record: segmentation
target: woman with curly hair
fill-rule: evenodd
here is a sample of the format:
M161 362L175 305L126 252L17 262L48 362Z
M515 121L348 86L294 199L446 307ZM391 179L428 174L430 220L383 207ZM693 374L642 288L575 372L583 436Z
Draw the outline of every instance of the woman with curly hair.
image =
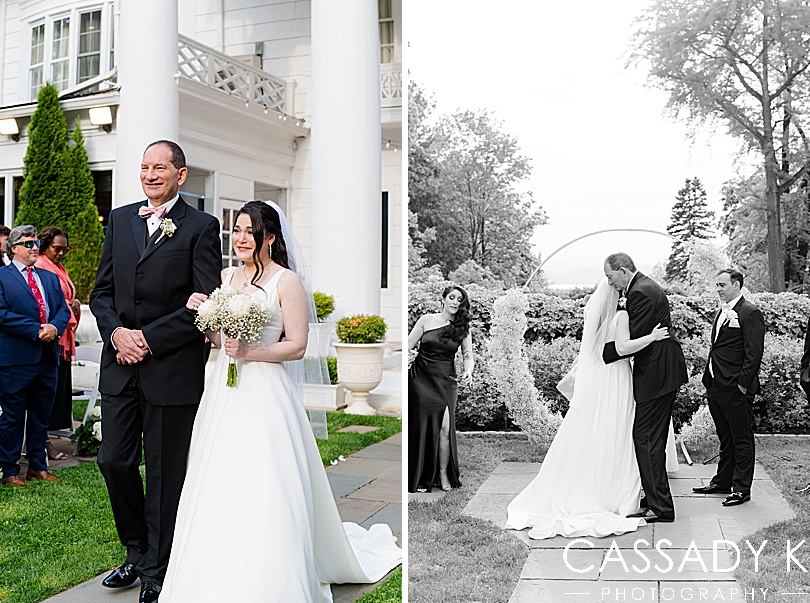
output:
M419 344L419 352L409 371L408 380L409 456L408 492L429 492L435 484L447 491L460 485L455 432L455 411L458 389L454 359L457 351L461 347L464 364L462 382L470 383L474 365L470 330L470 302L466 291L457 285L451 285L442 292L442 312L420 316L408 338L408 346L411 350Z

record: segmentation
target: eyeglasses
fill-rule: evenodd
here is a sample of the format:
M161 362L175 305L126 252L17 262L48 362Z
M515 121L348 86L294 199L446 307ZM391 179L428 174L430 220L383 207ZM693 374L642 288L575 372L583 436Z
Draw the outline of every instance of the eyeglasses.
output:
M14 244L16 245L20 245L29 249L33 248L34 246L39 247L40 245L40 241L38 240L35 240L31 241L21 241Z
M72 249L70 246L63 246L53 245L52 244L51 249L53 249L54 253L58 254L62 252L66 254Z

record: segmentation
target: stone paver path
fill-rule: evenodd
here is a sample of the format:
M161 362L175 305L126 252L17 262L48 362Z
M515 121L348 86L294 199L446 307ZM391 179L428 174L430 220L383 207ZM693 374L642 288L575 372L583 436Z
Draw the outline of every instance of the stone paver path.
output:
M720 504L725 495L701 495L692 493L692 487L710 482L717 465L682 465L677 473L670 473L670 486L675 498L676 522L645 525L635 532L601 539L586 537L578 542L562 537L544 540L530 540L527 530L511 532L526 544L528 555L510 603L588 603L622 601L641 601L648 603L693 600L746 602L745 593L734 580L733 572L721 570L731 568L736 558L735 543L745 536L773 523L794 518L795 514L763 468L756 464L751 502L727 509ZM540 463L507 462L500 464L466 505L465 514L490 521L501 527L505 526L508 504L538 474ZM751 542L756 549L761 542Z
M345 461L327 467L326 471L343 521L355 522L367 528L376 523L387 523L402 547L401 459L403 434L399 433L383 441L363 449L347 457ZM46 600L51 603L137 603L139 592L138 583L130 589L116 590L103 588L99 583L109 572L105 573L74 588ZM349 584L332 586L334 603L352 603L365 593L375 588L378 584ZM72 455L73 443L68 440L55 439L54 444L60 449ZM67 461L51 462L51 469L77 464L78 459L71 459ZM239 575L227 578L239 580Z

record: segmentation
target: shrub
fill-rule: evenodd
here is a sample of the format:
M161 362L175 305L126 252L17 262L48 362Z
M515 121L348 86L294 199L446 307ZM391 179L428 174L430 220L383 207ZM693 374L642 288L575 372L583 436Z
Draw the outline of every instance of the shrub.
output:
M766 333L763 361L759 376L761 385L761 389L754 402L754 419L758 432L766 433L807 432L810 428L810 413L806 397L799 385L799 363L803 350L803 342L795 337Z
M456 412L457 430L502 429L508 427L508 413L502 396L499 391L491 370L491 359L486 352L475 350L474 354L475 364L474 375L470 385L460 384ZM458 365L457 369L458 375L462 369L460 365L462 361L459 354L457 358Z
M383 318L377 315L356 315L342 318L336 323L336 330L337 336L341 342L352 344L362 344L375 343L383 341L387 330L387 326Z
M584 306L587 298L571 299L564 299L557 296L540 293L536 293L528 295L528 308L527 313L528 325L525 337L528 342L539 340L549 342L557 338L566 337L581 339L583 326Z
M316 311L317 318L319 322L325 321L334 311L334 304L335 300L333 296L328 295L318 291L314 291L313 295Z
M568 373L579 352L579 342L572 337L561 337L550 342L538 341L526 347L529 369L533 376L535 385L542 397L546 399L550 412L560 412L563 416L568 412L569 400L557 390L556 386L563 377Z
M686 384L682 385L677 394L672 414L674 430L677 432L682 430L683 426L687 423L698 409L703 405L707 403L706 396L706 391L701 381L703 373L692 375Z
M331 385L335 385L338 383L337 370L337 358L332 356L327 356L326 361L330 382Z
M527 433L530 439L544 447L549 446L561 423L561 415L550 411L534 384L523 347L523 337L527 326L526 311L528 304L526 296L517 290L513 289L496 300L494 307L492 334L488 344L488 351L492 360L491 368L494 379L512 418L521 429Z
M708 405L701 404L688 423L684 425L681 431L681 436L685 445L691 454L699 455L709 459L719 449L719 440L717 436L714 422L709 411Z

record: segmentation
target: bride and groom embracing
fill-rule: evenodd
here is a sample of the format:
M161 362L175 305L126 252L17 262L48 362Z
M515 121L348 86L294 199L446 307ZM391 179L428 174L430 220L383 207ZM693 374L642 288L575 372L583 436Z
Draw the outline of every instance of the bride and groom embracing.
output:
M588 536L601 537L629 532L646 523L675 521L675 511L667 476L667 441L677 389L689 379L681 345L668 335L671 324L669 301L660 286L637 270L632 259L623 252L609 255L604 263L605 276L585 305L583 334L578 359L557 388L570 399L570 407L536 477L508 506L507 529L531 528L528 535L535 539ZM625 298L624 307L619 308L619 295Z
M148 200L118 208L111 213L91 304L104 343L100 380L103 439L98 462L107 485L118 534L127 551L126 560L101 582L108 588L126 588L141 580L139 603L177 603L202 601L279 602L331 602L329 583L376 582L402 560L388 525L375 525L368 531L354 524L342 524L302 402L300 377L309 321L315 312L302 252L279 207L258 200L246 204L237 212L230 241L242 266L221 271L220 227L215 218L188 205L178 193L187 175L183 150L174 142L161 140L147 146L141 166L141 183ZM204 336L195 325L195 310L220 283L243 288L260 300L268 314L259 341L250 345L211 331L206 335L223 349L206 382ZM229 357L239 362L239 387L226 387ZM141 443L146 466L146 493L140 476Z

